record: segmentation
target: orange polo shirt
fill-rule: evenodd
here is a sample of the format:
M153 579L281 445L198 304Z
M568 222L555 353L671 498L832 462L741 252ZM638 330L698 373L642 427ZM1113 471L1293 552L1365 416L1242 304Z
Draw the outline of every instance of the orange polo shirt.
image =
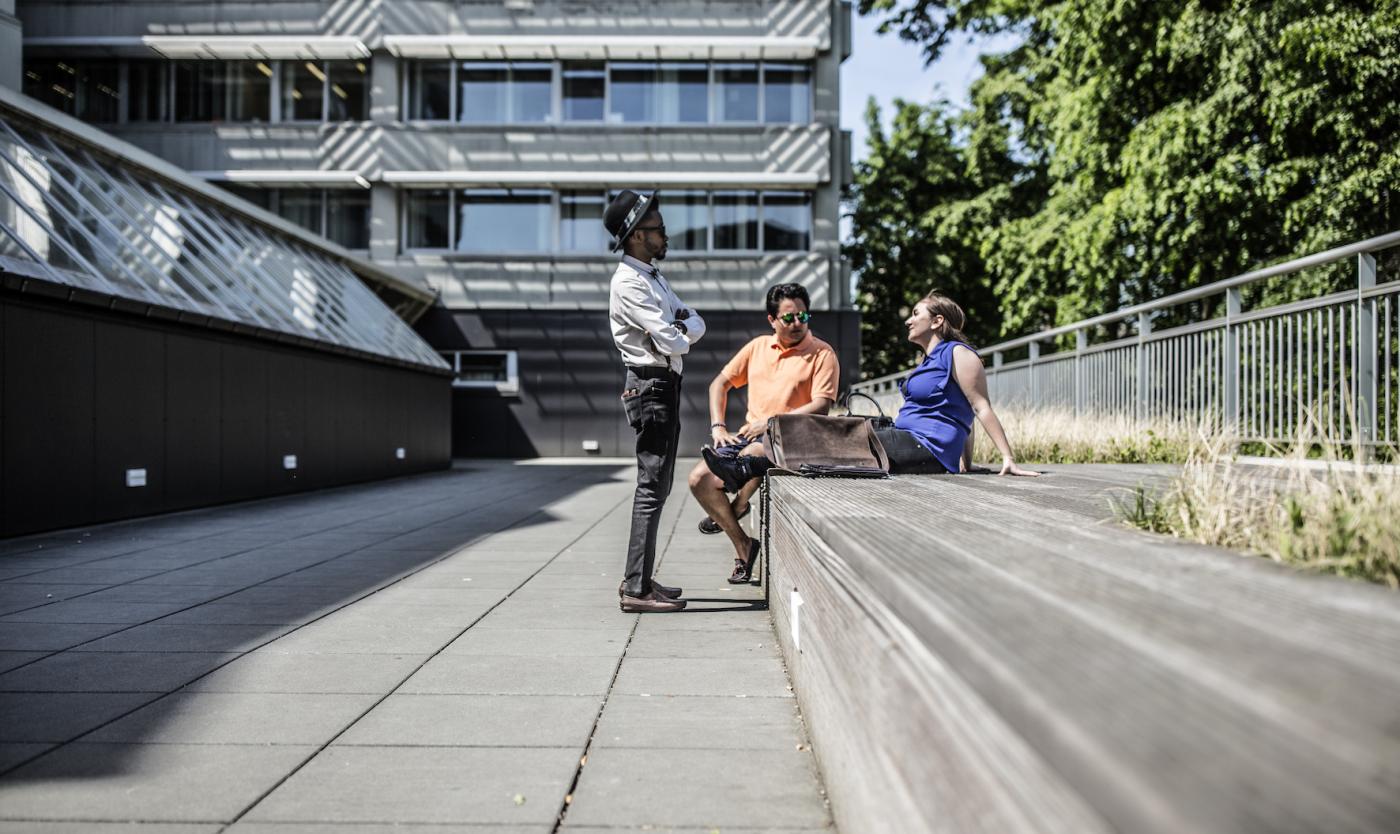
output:
M757 337L740 349L720 373L735 387L749 386L746 421L764 420L808 404L818 397L836 401L839 378L839 363L835 352L829 344L813 336L810 331L799 344L786 350L780 346L775 335L769 334Z

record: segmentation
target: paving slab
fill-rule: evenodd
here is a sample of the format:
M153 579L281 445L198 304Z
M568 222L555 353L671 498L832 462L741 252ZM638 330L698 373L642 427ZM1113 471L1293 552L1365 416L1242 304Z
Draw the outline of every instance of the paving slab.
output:
M128 628L126 624L68 624L13 622L0 623L0 649L12 651L56 651L87 643L101 637Z
M238 653L182 652L63 652L0 675L0 692L42 691L47 692L169 692L237 657Z
M0 693L0 742L67 742L137 708L159 696L153 693Z
M279 746L157 744L95 744L69 743L8 774L0 782L0 812L10 819L113 820L228 822L279 782L285 774L316 751L313 747Z
M578 763L578 750L562 748L371 747L335 746L328 748L259 803L247 816L248 821L387 822L416 823L553 824Z
M222 667L188 684L187 691L232 692L386 694L392 690L428 658L426 654L283 653L265 648L242 656Z
M599 707L598 698L591 696L394 694L378 705L337 740L336 744L355 745L425 746L561 747L580 751L588 741L590 729Z
M321 745L328 742L366 712L380 696L373 694L303 694L183 692L170 694L90 734L84 741L211 744Z
M830 817L820 793L820 782L811 750L747 750L741 756L730 750L696 750L594 748L582 773L567 818L572 825L688 826L726 829L762 821L779 821L787 827L822 827Z
M404 683L400 691L407 693L530 695L604 695L608 690L618 664L617 658L607 656L560 657L556 656L472 655L443 653L435 657Z
M651 749L704 749L738 751L763 749L787 751L805 743L796 699L773 697L727 697L707 696L627 695L614 692L610 697L598 725L593 742L594 749L610 747Z
M147 623L83 644L80 650L84 652L245 652L271 640L287 630L284 626L270 625L187 624Z

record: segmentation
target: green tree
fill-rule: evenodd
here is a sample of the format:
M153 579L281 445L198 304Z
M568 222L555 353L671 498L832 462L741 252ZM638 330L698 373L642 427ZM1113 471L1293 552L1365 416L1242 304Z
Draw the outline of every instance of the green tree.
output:
M1011 30L1023 43L1006 54L985 58L986 75L974 85L964 131L949 152L961 156L978 193L960 202L975 203L1002 189L1018 189L979 227L967 227L960 244L975 246L1001 312L1002 335L1013 335L1073 320L1400 227L1400 95L1400 0L1319 2L1315 0L1153 2L1149 0L1067 0L1057 3L974 0L949 2L861 0L861 12L882 15L884 27L921 44L932 61L951 37ZM1315 292L1352 279L1345 265L1288 279L1257 291L1255 301L1276 301ZM861 224L882 224L894 218L856 206L855 239L871 237ZM903 246L955 246L920 225ZM886 157L916 150L920 139L893 132ZM930 198L910 193L907 204L921 207ZM924 190L939 193L944 185L931 180ZM856 199L865 200L872 190L862 185Z
M968 313L968 337L977 341L995 337L1000 331L998 307L991 293L975 231L993 222L995 198L986 196L968 170L968 153L959 140L957 120L945 101L926 106L896 100L890 134L885 132L873 99L867 106L869 155L857 165L854 188L853 239L845 250L859 276L857 303L862 312L862 372L867 378L892 373L909 366L917 356L917 348L908 342L903 320L913 303L934 288L956 298Z

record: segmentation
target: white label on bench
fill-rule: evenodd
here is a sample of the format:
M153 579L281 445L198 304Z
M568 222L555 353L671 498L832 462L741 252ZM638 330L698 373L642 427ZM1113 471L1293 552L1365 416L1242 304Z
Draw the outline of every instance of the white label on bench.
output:
M283 460L283 465L285 470L295 470L297 467L297 455L284 455Z
M143 487L147 485L147 469L141 468L139 469L126 469L126 483L127 487Z
M791 616L790 614L791 635L795 651L800 651L800 609L803 604L803 600L797 590L795 589L791 592L790 605Z

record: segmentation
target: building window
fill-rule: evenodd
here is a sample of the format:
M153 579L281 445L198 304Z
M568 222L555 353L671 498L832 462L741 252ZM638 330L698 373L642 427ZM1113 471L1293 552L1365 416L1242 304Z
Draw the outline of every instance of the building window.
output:
M759 65L755 63L736 63L732 64L716 64L714 69L716 116L716 122L759 122Z
M407 76L408 94L406 100L409 120L443 121L451 118L452 79L452 65L445 62L414 61L410 63L411 69Z
M563 64L563 117L565 121L603 121L605 114L605 107L607 72L605 61L570 61Z
M802 192L766 192L762 195L763 247L764 251L804 251L810 249L812 229L811 199L809 194Z
M335 189L326 191L326 215L324 236L347 249L356 250L365 250L369 248L370 214L370 191L363 189Z
M168 96L169 88L169 62L158 60L133 60L126 62L126 120L130 122L161 122L169 120Z
M746 191L715 192L713 199L714 225L714 249L721 251L754 251L759 249L759 201L757 192ZM663 197L663 214L665 209Z
M804 64L790 64L764 63L764 121L770 123L810 123L811 106L811 67Z
M367 65L360 61L285 61L281 63L282 121L361 121L366 118L368 107Z
M457 121L467 123L530 123L552 121L552 87L553 65L546 62L461 62L457 68L458 110Z
M318 62L307 61L303 62L283 61L281 83L283 95L281 116L284 121L321 121L324 115L326 74Z
M710 214L708 193L702 191L670 191L662 195L662 212L666 223L670 247L680 252L702 252L709 249Z
M708 102L708 68L704 63L612 62L610 70L611 98L608 120L615 123L651 123L658 124L705 123L709 121Z
M614 124L801 123L811 120L811 68L808 64L762 62L542 61L408 61L404 62L404 118L411 120L430 120L480 124L605 121ZM559 83L559 110L554 105L556 76Z
M270 120L273 68L265 61L176 61L174 65L174 119L179 122L254 122Z
M512 350L465 350L442 352L442 356L451 366L454 373L453 388L491 389L504 394L519 393L518 353Z
M275 189L233 184L220 184L224 189L305 229L328 239L348 249L362 250L369 248L370 194L365 189Z
M26 62L23 83L25 94L66 113L88 122L102 123L118 121L120 110L119 76L121 66L115 61L32 60Z
M326 97L328 103L326 121L365 121L369 114L369 98L368 65L362 61L326 61L329 93Z
M602 216L609 194L603 190L564 190L555 195L545 190L500 189L446 190L410 189L403 191L401 240L405 251L430 250L490 255L537 254L606 255L609 238L602 225ZM808 192L675 190L664 193L661 205L671 249L678 254L786 252L810 251L812 240L812 196Z
M606 250L610 238L602 223L606 200L605 194L600 191L565 191L560 193L560 249L566 252L598 253Z
M402 239L408 249L447 249L450 243L451 203L451 193L445 190L414 190L404 191L404 232Z
M552 215L550 191L513 190L472 190L457 192L457 226L455 232L455 250L461 252L480 252L531 253L552 251L551 221Z

